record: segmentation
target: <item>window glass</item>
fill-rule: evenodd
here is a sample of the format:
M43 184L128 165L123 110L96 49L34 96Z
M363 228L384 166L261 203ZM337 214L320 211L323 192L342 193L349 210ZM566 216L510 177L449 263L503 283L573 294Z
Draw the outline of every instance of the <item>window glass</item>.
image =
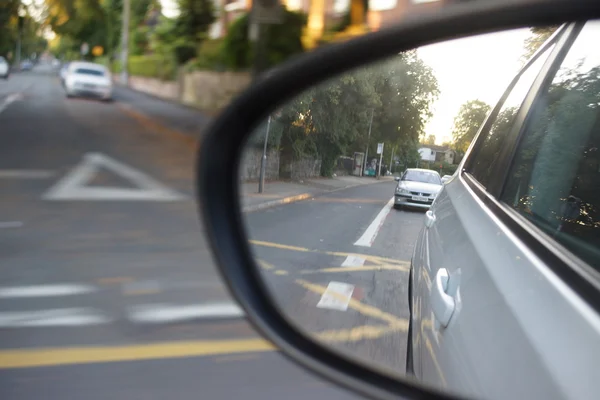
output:
M104 72L100 70L85 68L77 68L74 72L77 74L87 75L100 76L104 76Z
M441 180L438 174L426 171L414 170L407 170L402 178L403 181L413 181L417 182L437 184L441 184Z
M600 52L597 45L597 40L600 34L600 22L593 22L586 25L571 48L549 87L536 105L511 168L502 200L593 266L600 267L600 119Z
M489 184L500 152L509 133L519 109L548 56L552 47L544 52L537 60L524 71L506 99L498 113L494 116L494 120L487 132L482 133L482 142L474 157L473 163L469 172L486 188Z

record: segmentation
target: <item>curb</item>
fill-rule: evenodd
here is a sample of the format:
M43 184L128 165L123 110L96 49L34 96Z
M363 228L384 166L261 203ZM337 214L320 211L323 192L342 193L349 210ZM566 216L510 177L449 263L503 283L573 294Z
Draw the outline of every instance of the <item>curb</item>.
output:
M242 210L243 213L249 213L274 207L282 205L289 204L301 201L321 195L361 186L365 186L378 183L382 183L386 181L377 180L378 181L359 184L351 185L346 186L329 190L323 190L318 192L310 193L303 193L298 195L286 197L279 199L266 202L255 205L244 207Z

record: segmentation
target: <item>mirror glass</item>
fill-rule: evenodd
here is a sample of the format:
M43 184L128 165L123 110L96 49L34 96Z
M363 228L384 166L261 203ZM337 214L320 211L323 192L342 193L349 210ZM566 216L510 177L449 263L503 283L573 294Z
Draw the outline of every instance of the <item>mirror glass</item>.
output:
M473 160L472 176L485 187L492 185L501 165L497 156L501 147L515 145L505 142L526 97L555 47L551 45L528 64L531 55L560 27L513 30L449 41L411 50L332 78L286 101L256 128L247 143L239 173L245 227L254 257L273 299L285 317L305 334L344 355L402 378L408 376L425 385L480 398L556 398L557 391L566 390L556 375L544 366L562 344L555 315L543 314L557 308L544 306L531 294L546 293L547 299L574 312L570 316L587 333L591 328L539 274L538 265L489 218L456 171L483 121L506 92L507 96L492 118L480 150ZM596 24L588 23L558 71L549 78L534 112L540 112L539 121L561 116L555 107L584 91L593 91L585 124L570 156L555 159L577 167L586 153L578 151L589 142L596 115L600 60L592 39L599 33ZM534 132L521 160L534 177L536 146L551 160L552 146ZM532 200L526 185L513 190L508 203ZM561 196L571 188L575 173L565 173ZM599 162L596 150L587 162ZM513 178L523 179L524 167ZM574 357L590 357L573 350ZM540 335L552 340L542 344Z

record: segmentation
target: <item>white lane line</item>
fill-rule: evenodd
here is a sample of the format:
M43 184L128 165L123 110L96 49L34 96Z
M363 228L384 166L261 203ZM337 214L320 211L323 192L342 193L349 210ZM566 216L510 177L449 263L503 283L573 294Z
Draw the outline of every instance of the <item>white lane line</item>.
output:
M134 322L141 323L166 323L205 318L231 318L244 316L243 310L238 306L232 303L215 303L211 304L189 305L153 304L147 304L129 307L129 319Z
M351 284L340 282L331 281L328 285L326 290L321 297L317 305L318 308L323 308L346 311L354 290L355 286Z
M52 285L21 286L9 287L0 287L0 298L46 297L75 295L89 293L96 291L96 288L92 286L75 284L56 284Z
M379 230L394 204L394 198L392 197L375 218L371 223L363 234L354 244L356 246L371 247L377 235Z
M343 267L360 267L364 265L365 259L361 257L352 255L349 255L344 261L341 265Z
M0 312L0 328L46 327L53 326L76 326L97 325L106 323L111 321L108 317L99 311L89 308L68 308L64 309L58 309L16 312Z
M0 223L0 229L11 228L19 228L23 226L24 224L23 222L19 221L3 221L1 222Z
M11 94L7 96L4 100L5 101L0 102L0 113L6 109L10 104L14 102L14 101L21 100L23 97L21 93L11 93Z
M47 170L34 170L6 169L4 170L0 170L0 179L44 179L53 177L56 174L55 171Z

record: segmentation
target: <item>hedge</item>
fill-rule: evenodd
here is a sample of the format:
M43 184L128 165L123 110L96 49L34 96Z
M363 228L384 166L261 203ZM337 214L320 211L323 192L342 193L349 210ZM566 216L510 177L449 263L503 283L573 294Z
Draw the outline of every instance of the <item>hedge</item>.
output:
M172 80L176 79L176 74L177 68L173 60L160 55L142 55L140 56L130 56L128 62L128 71L130 76L138 76L151 78L155 78L163 80ZM112 73L121 73L121 63L119 59L112 62L111 69Z

